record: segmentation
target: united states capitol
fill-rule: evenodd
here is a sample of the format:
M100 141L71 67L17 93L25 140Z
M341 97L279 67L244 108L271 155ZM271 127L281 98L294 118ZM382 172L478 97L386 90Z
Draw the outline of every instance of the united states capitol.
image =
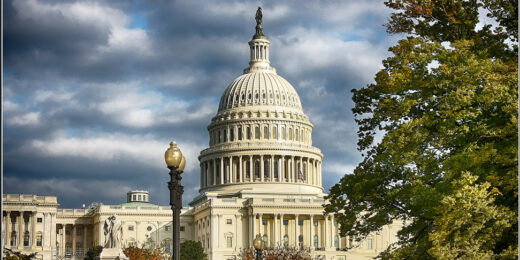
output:
M270 42L258 27L250 43L250 65L224 91L216 114L209 123L209 147L200 152L200 193L182 210L180 229L181 242L187 240L200 241L209 259L236 259L242 248L251 247L257 233L261 236L267 247L282 246L302 246L310 248L314 259L371 259L397 240L396 234L403 224L397 221L370 235L358 244L348 237L341 237L333 214L323 214L326 193L322 185L322 152L312 145L313 124L304 112L297 92L289 82L277 74L276 69L271 66L269 58ZM103 222L115 213L122 222L123 228L122 243L126 246L164 247L166 251L171 251L172 227L172 211L170 207L150 203L153 194L140 190L133 190L121 195L122 203L117 205L98 204L79 209L65 209L59 207L59 199L55 196L45 196L22 194L3 194L3 205L2 241L5 247L24 252L37 252L39 259L82 259L87 249L97 245L104 245Z

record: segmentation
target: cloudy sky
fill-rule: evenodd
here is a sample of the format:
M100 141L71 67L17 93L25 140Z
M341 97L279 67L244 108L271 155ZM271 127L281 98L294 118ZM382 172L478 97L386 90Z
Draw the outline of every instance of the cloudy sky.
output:
M384 25L391 11L380 1L191 1L86 1L6 0L4 6L3 132L3 193L23 193L58 196L61 207L76 207L93 202L116 204L124 202L126 191L133 189L145 189L151 191L151 202L168 205L167 181L169 177L162 156L171 140L176 140L188 160L183 180L185 188L184 203L189 202L198 192L199 171L197 157L200 151L208 146L207 124L216 113L220 95L248 64L249 52L248 42L254 33L256 7L262 5L264 31L271 43L271 63L284 78L291 82L299 94L305 111L314 125L313 144L324 152L323 183L326 191L345 174L351 172L362 157L356 149L357 127L350 110L353 106L350 89L360 88L373 81L374 74L382 67L382 60L389 55L388 47L395 44L399 36L387 36Z

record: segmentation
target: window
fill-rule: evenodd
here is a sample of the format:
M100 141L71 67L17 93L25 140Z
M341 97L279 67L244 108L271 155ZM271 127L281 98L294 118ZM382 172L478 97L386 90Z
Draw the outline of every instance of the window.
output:
M262 220L262 225L267 225L267 220Z
M298 223L299 226L303 226L303 220L299 220Z
M283 126L281 129L281 135L282 139L286 139L286 136L285 129Z
M37 223L42 223L43 221L43 219L41 218L37 218Z
M142 196L140 195L138 195L138 200L141 201L142 200Z
M245 166L246 170L246 178L250 178L251 174L250 175L251 171L249 162L247 163L246 164L246 168Z
M23 242L24 247L29 246L29 232L27 231L24 233Z
M260 128L261 127L257 126L255 128L255 139L260 139Z
M254 169L255 170L254 174L255 178L260 178L260 163L258 159L256 162L255 160L255 164Z
M265 126L264 129L263 138L265 139L269 139L269 130L268 126Z
M270 169L269 160L265 160L264 163L264 178L268 178L270 174Z
M10 239L11 246L16 246L16 244L17 236L15 231L14 230L11 234L11 241Z
M289 132L288 137L289 135L289 140L292 140L292 128L289 128Z
M227 130L223 130L223 138L224 142L227 142Z
M234 134L234 130L233 127L230 131L230 141L234 141L235 137Z
M42 245L42 233L40 232L38 232L36 238L36 246L41 247Z
M288 220L283 220L283 225L288 225Z
M185 226L180 226L180 232L184 232L185 230Z
M274 125L272 128L272 137L273 139L277 139L278 138L277 135L276 127Z
M340 237L336 236L334 238L334 246L335 248L339 248L339 238Z
M316 220L314 220L313 223L314 226L318 226L318 221Z
M246 128L246 136L249 141L251 138L251 130L249 126Z
M273 167L274 169L274 178L278 178L278 173L279 175L278 170L278 161L276 160L275 159Z
M77 229L76 232L76 236L81 236L82 234L82 230L81 229Z
M135 193L133 196L133 201L137 201L135 200L137 199Z
M147 229L147 231L151 231L152 230L152 226L148 226Z
M167 225L164 227L165 231L170 231L170 226Z
M289 238L288 240L288 235L284 235L283 240L283 245L284 247L288 247L289 241L288 242Z
M298 136L300 136L298 134L299 130L297 129L295 129L295 140L298 141L299 140Z
M313 244L314 248L318 248L318 235L314 235L313 242Z
M169 239L165 239L164 242L166 254L167 252L168 254L171 253L171 241Z
M338 222L336 221L334 221L333 224L336 228L338 226Z
M242 140L243 136L242 138L242 127L238 127L238 140Z
M226 219L226 224L232 224L232 219Z
M232 236L227 236L226 239L226 244L227 248L232 248L233 244L232 240L233 240Z
M303 235L299 235L298 240L301 244L303 241Z
M262 240L264 241L266 248L268 244L268 237L265 233L262 237Z
M373 249L373 241L370 237L367 241L367 248L369 249Z
M134 229L134 226L132 225L130 226L128 226L128 230L131 231L135 230Z

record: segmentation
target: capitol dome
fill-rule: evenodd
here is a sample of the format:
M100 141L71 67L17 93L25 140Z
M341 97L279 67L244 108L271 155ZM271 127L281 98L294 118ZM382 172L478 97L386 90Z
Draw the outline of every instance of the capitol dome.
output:
M260 23L250 43L250 64L224 91L221 97L217 113L212 119L208 127L209 135L209 148L202 150L199 157L201 172L201 196L209 192L222 196L233 196L246 193L265 194L273 193L323 195L321 172L321 163L323 156L320 149L312 146L312 132L313 126L304 112L297 92L289 82L277 74L276 69L270 66L269 53L270 43L263 34L263 29Z

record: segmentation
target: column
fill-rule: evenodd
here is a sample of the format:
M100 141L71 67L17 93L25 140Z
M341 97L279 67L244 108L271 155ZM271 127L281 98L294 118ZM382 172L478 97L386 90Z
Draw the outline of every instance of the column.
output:
M229 183L233 183L233 177L236 175L233 172L233 162L232 158L234 157L230 156L229 159Z
M251 154L249 157L249 166L250 164L249 171L249 181L252 182L253 182L253 174L254 172L252 162L253 157Z
M140 222L138 221L136 221L136 227L135 231L136 235L136 244L139 245L139 232L138 234L139 226ZM172 231L173 229L173 224L172 226Z
M51 213L49 214L50 220L50 241L49 239L50 244L51 252L56 249L56 241L57 237L56 230L56 225L55 221L56 213Z
M300 162L299 170L302 174L304 178L304 180L300 182L305 182L305 177L304 172L305 174L303 166L303 158L304 157L300 156L300 160L299 164ZM299 177L298 178L299 180Z
M261 182L264 182L264 159L263 155L260 155L260 174Z
M309 239L310 242L310 246L311 250L314 250L314 215L311 214L311 221L310 228L311 226L310 237L312 239Z
M323 244L323 248L327 249L326 248L328 247L327 242L328 238L327 231L328 215L325 215L324 218L324 223L323 227L324 231Z
M83 244L82 242L83 246L83 254L87 253L86 252L87 246L87 225L83 225Z
M263 215L261 212L259 215L259 232L258 232L260 235L261 237L263 234Z
M273 244L275 247L278 243L278 232L277 228L278 228L277 222L278 214L275 213L274 215L273 226L273 237L272 242L273 240Z
M274 155L271 155L270 166L270 178L271 182L274 182Z
M102 229L102 225L103 221L101 220L99 220L98 223L98 245L105 246L104 243L104 241L102 239L103 230ZM136 242L138 241L138 237L136 235ZM136 229L137 231L137 226Z
M65 241L66 225L64 224L61 225L60 238L60 255L63 256L65 251Z
M284 232L284 227L283 222L284 214L280 214L280 238L281 246L283 246L284 240L283 242Z
M218 237L216 236L219 236L216 231L217 223L216 215L212 212L210 216L210 225L211 223L210 230L211 237L210 242L211 244L209 245L213 248L217 248L218 246Z
M200 188L204 188L204 183L205 185L204 178L204 172L203 163L201 163L199 164L200 170Z
M77 226L74 224L72 224L72 233L71 231L72 237L72 253L75 257L76 251L76 235L77 237L76 230Z
M33 249L34 249L36 245L36 238L35 225L36 211L32 212L31 213L31 217L30 215L31 221L31 229L30 240L29 244L32 250Z
M291 176L292 174L292 160L293 156L292 155L289 159L288 157L287 168L287 182L291 182L292 180Z
M306 182L307 184L311 184L311 174L310 159L311 158L307 157L306 169L307 175Z
M20 211L19 218L19 228L17 233L18 237L18 249L23 249L23 244L24 228L23 221L23 213L24 212Z
M295 245L298 246L299 244L299 228L298 221L299 223L298 219L299 215L297 214L295 214Z
M221 215L220 214L216 214L216 218L217 234L216 232L217 236L217 246L218 248L222 248L223 246L221 244L221 235L223 232L221 231L220 224L221 223L220 218Z
M281 163L282 161L281 156L278 160L278 174L279 182L282 182L283 176L282 169L281 171L282 167Z
M220 184L224 184L224 160L222 156L220 159Z
M11 211L6 211L6 218L7 216L6 225L6 230L5 247L7 248L11 248L11 230L12 226Z
M214 159L212 160L213 166L213 175L212 173L213 177L213 185L216 185L216 159Z
M330 231L331 234L330 239L330 247L334 247L334 232L335 234L334 229L334 215L331 215L331 218L330 223L331 221L330 228L331 226Z
M240 155L239 158L239 166L238 164L239 170L238 169L239 173L239 182L241 183L243 182L243 178L242 163L243 163L242 160L242 155Z
M256 227L255 223L256 221L256 217L254 213L251 213L251 237L250 242L251 244L254 239L256 235Z

